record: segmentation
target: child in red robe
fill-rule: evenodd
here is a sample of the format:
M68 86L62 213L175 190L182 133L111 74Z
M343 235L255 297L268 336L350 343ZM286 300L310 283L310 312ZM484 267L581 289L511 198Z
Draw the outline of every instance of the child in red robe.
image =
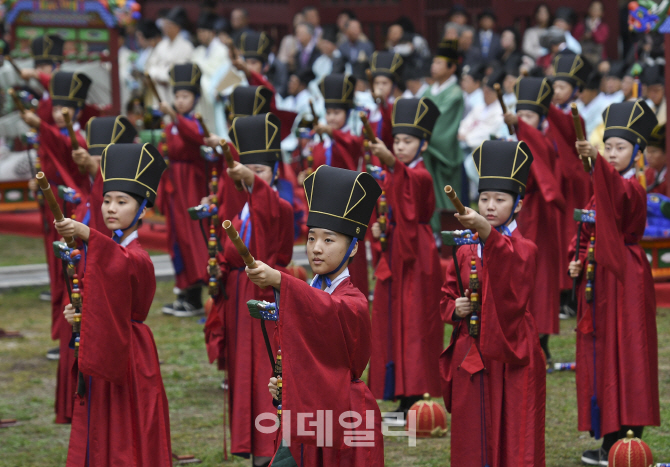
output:
M648 193L656 193L668 195L668 184L666 180L667 170L667 163L665 151L666 150L665 123L655 127L648 139L647 147L645 154L648 165L645 175L646 184Z
M565 256L561 236L561 224L564 220L565 200L561 191L561 176L556 174L556 153L553 145L546 135L547 125L545 120L554 93L547 78L529 77L518 80L514 87L517 100L516 114L509 112L505 115L505 123L515 127L515 133L518 140L526 142L534 157L530 170L524 203L524 208L518 215L519 228L524 237L532 241L538 248L538 258L536 279L529 306L533 312L540 337L540 342L549 366L551 362L551 356L548 345L549 335L560 333L558 309L560 304L560 291L561 257Z
M190 220L188 208L199 204L201 199L208 194L209 174L207 168L208 163L200 154L200 145L215 147L221 142L217 135L203 136L203 131L193 112L200 94L200 70L196 64L187 63L179 65L174 65L170 71L171 84L174 94L174 108L165 102L161 102L161 111L171 117L172 122L166 126L165 131L170 162L165 181L161 186L159 197L159 209L165 216L168 229L168 245L175 271L175 286L179 291L177 298L174 302L163 307L163 313L179 317L197 316L204 313L201 295L203 265L207 263L208 254L197 223Z
M352 133L348 124L351 112L354 107L354 93L356 85L356 80L352 75L332 74L323 78L319 85L325 102L326 114L326 124L319 124L315 126L314 131L322 136L322 141L312 147L313 165L311 170L315 170L322 165L326 165L357 171L365 170L364 163L363 135L358 136ZM357 288L367 297L369 293L368 270L367 260L365 254L359 254L352 262L350 266L352 281ZM297 176L300 184L310 172L306 170Z
M576 373L579 431L590 431L597 440L604 434L601 448L583 452L582 461L589 465L606 465L611 446L631 429L640 438L645 425L660 425L656 315L656 303L650 265L644 250L639 244L645 228L647 199L644 189L635 177L635 163L641 155L658 120L643 99L610 105L603 114L605 151L602 157L589 142L576 142L578 154L592 159L594 194L585 209L595 210L595 222L583 222L580 231L581 239L578 260L570 262L570 276L581 280L577 321ZM575 258L575 238L569 256Z
M554 105L550 106L547 116L549 126L547 134L554 144L558 155L557 169L561 175L561 187L565 200L565 207L562 225L562 244L561 251L565 252L569 247L569 241L574 235L574 226L573 215L574 209L579 209L586 205L592 193L592 186L589 174L584 171L582 163L575 152L574 145L577 138L571 113L571 104L575 102L593 69L590 63L582 56L569 53L556 54L553 64L555 75L552 81ZM564 274L567 258L562 254L561 259L560 285L562 292L561 299L562 313L563 317L574 316L574 308L577 305L571 302L571 294L572 282L568 275Z
M379 137L370 147L371 151L387 168L380 183L385 194L386 208L378 209L377 221L372 225L373 247L379 257L375 274L377 278L372 313L373 344L368 383L375 398L390 400L401 399L397 411L406 415L410 407L426 393L437 396L440 392L440 380L437 372L439 355L443 347L443 327L439 312L440 288L442 281L440 261L430 223L435 207L433 180L423 164L422 154L426 150L435 123L440 113L435 104L426 98L402 99L396 100L393 112L393 152L389 151ZM380 216L384 230L380 226Z
M156 347L151 330L144 322L149 312L156 288L153 263L137 239L138 222L155 200L157 188L166 165L157 149L149 144L112 144L102 154L103 200L102 213L105 224L115 234L111 238L79 222L68 219L55 224L60 235L77 237L86 244L86 266L82 283L83 304L77 366L73 369L80 372L85 386L76 398L67 461L67 467L134 465L172 466L168 403L163 385ZM74 310L70 305L63 314L70 323L74 322Z
M455 215L460 222L478 236L477 240L461 246L456 253L457 263L450 263L442 290L444 294L441 305L443 319L454 325L451 342L440 358L440 364L446 409L451 413L451 464L457 466L487 465L493 467L543 467L545 463L545 364L532 311L529 306L535 278L537 249L533 243L520 235L515 216L521 208L533 156L525 142L486 141L472 154L479 174L479 214L466 207L464 215Z
M378 138L380 138L387 148L393 145L394 136L392 132L392 112L394 100L394 93L401 78L403 73L404 63L402 56L397 53L385 51L378 52L374 52L370 60L370 72L372 79L372 88L371 90L373 98L377 104L377 109L370 114L369 120Z
M360 379L370 357L371 335L369 312L366 297L351 284L347 265L352 256L360 253L358 242L364 239L371 213L381 192L378 184L369 174L322 166L306 179L304 185L309 207L307 253L312 269L316 275L310 285L257 260L258 269L245 269L252 283L274 291L278 307L277 336L282 358L282 388L278 408L281 412L281 441L273 462L291 465L318 467L376 467L384 465L383 442L381 431L381 415L373 394ZM271 378L269 388L274 397L279 398L277 378Z
M76 121L78 115L84 104L91 81L87 75L81 73L55 72L51 80L51 118L54 123L50 123L31 111L22 112L22 118L27 124L37 130L40 144L39 153L42 169L56 196L58 192L57 187L63 185L73 189L86 199L92 184L86 172L81 173L72 157L72 144L62 111L66 108L72 121L76 138L80 147L86 148L86 141ZM58 241L61 237L52 226L54 218L45 202L41 208L43 222L45 226L45 248L50 281L52 316L51 337L59 340L59 349L55 356L59 361L55 403L56 423L70 423L72 416L72 404L73 384L70 371L75 353L69 349L71 330L61 315L65 305L66 289L61 262L54 256L52 245L54 241ZM69 205L63 214L67 217L74 212L74 205Z
M271 290L261 290L244 275L244 263L232 242L223 233L222 250L217 257L217 265L209 271L222 285L220 293L216 297L205 326L205 333L210 362L218 360L219 368L228 370L229 385L228 396L230 411L231 448L233 454L245 457L253 456L255 465L266 465L274 451L274 435L256 430L253 425L259 415L274 411L264 383L272 371L263 342L263 335L258 323L249 316L246 304L251 299L273 299ZM230 220L253 255L264 258L271 266L285 269L291 260L293 249L293 211L291 205L279 197L275 187L280 157L280 121L273 113L235 118L229 135L241 161L221 179L222 190L219 219ZM238 192L234 182L242 182L243 189ZM274 327L267 323L267 330L270 334Z

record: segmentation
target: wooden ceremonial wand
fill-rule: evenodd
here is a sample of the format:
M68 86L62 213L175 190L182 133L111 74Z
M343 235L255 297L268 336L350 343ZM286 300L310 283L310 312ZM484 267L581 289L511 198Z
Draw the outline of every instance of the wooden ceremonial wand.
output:
M375 143L376 141L376 136L364 111L359 112L359 116L363 124L364 134L366 139L370 142Z
M64 216L47 180L44 173L40 171L36 176L36 180L53 215L56 222L60 222L64 220ZM73 237L64 237L65 243L71 248L76 248L76 243Z
M153 95L154 95L160 105L162 102L162 100L158 92L154 82L153 80L148 73L145 73L145 79L148 84L151 91Z
M8 92L12 99L16 108L22 113L25 111L25 106L24 108L23 104L15 92L14 89L9 89Z
M11 56L5 56L6 61L7 60L18 75L20 78L21 76L21 70L15 62Z
M231 169L235 167L235 162L227 142L224 139L220 140L220 145L223 151L224 158L226 162L227 167ZM243 187L241 180L235 180L235 186L238 191L242 191Z
M310 111L312 115L312 129L314 129L318 123L318 121L316 113L314 107L313 102L310 98L309 103ZM323 138L321 134L318 134L319 140L323 142Z
M76 150L80 147L74 131L72 121L69 114L69 110L65 108L62 109L62 114L64 118L69 136L71 141L73 151ZM86 168L82 167L79 167L79 172L82 174L86 173Z
M222 225L228 236L239 253L242 257L246 266L250 269L256 269L257 267L255 260L240 237L239 234L233 226L231 220L225 220ZM261 317L260 322L263 336L270 359L271 360L274 372L274 359L272 349L265 325L265 320Z
M576 103L571 103L571 110L577 141L585 141L585 137L583 131L581 123L578 109ZM590 173L591 169L591 160L587 157L581 157L583 167L586 172Z
M503 111L503 115L507 113L507 108L505 103L504 102L503 98L502 89L499 83L494 83L493 87L496 92L498 100L499 101ZM511 135L515 134L513 125L507 125L510 135Z
M465 215L466 211L464 206L461 202L456 193L450 185L445 185L444 190L459 214L460 215ZM465 297L465 293L461 277L459 264L458 263L457 254L456 254L458 246L454 245L452 248L452 255L454 263L455 270L460 293L462 297Z

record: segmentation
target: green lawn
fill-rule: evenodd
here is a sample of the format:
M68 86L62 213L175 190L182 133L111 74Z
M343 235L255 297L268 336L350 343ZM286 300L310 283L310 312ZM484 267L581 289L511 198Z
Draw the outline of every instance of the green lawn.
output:
M0 237L0 266L7 266L46 263L44 244L42 238L2 234Z
M10 330L21 330L23 339L0 339L0 418L17 418L20 425L0 430L0 466L62 466L65 462L70 427L53 424L53 401L55 386L56 363L45 360L44 352L55 345L49 339L49 304L37 300L38 289L27 288L0 293L0 327ZM223 438L222 425L223 393L219 387L223 375L208 364L203 339L202 325L195 319L181 319L163 316L160 311L161 305L172 300L172 282L159 282L156 299L146 322L154 332L160 358L163 362L162 372L170 406L173 448L177 454L193 454L202 459L205 465L217 465L223 462L222 448ZM582 450L598 446L588 435L576 431L575 373L563 372L549 375L547 379L547 413L546 417L547 465L558 467L580 466L579 458ZM661 401L663 426L645 430L645 440L650 444L657 462L670 460L670 345L666 336L670 335L670 310L661 309L658 316ZM405 438L390 438L385 438L386 465L390 467L427 466L442 467L449 464L449 438L419 439L417 447L409 449ZM552 339L551 345L556 361L574 361L574 320L561 321L562 334ZM250 465L249 460L230 459L225 465ZM381 410L389 410L395 405L383 402Z

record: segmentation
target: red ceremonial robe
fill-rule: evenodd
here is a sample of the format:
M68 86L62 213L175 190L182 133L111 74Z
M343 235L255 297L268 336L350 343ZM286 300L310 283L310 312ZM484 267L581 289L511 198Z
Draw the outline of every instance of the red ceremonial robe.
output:
M667 171L667 167L664 167L660 173L651 167L648 167L645 172L645 175L648 193L655 193L665 195L667 195L668 188L668 184L665 178Z
M377 105L377 112L372 112L369 117L371 126L375 132L375 135L384 142L387 148L392 148L393 146L394 137L392 133L392 115L394 103L393 99L389 98L387 102Z
M54 255L52 245L54 241L59 241L61 237L53 226L54 218L46 202L40 208L45 232L44 241L48 270L50 279L51 305L51 338L59 340L60 357L58 363L55 405L56 423L70 423L72 418L73 404L73 396L76 389L76 381L71 374L71 368L74 363L74 351L68 347L73 329L63 317L63 309L69 302L63 271L62 262ZM87 174L81 174L72 158L72 145L69 136L53 125L42 121L39 130L40 146L38 152L42 168L50 184L53 193L61 206L64 206L58 195L58 185L64 185L74 189L86 200L90 187L90 180ZM80 132L75 132L80 147L86 148L86 140ZM70 216L75 210L75 206L67 205L63 215Z
M397 397L440 393L440 379L437 371L439 356L443 348L443 324L439 314L440 291L442 280L440 261L430 223L435 206L435 199L432 178L420 159L412 169L398 161L382 183L388 205L387 250L382 252L380 241L374 240L373 246L380 258L375 272L376 282L372 313L372 349L368 384L376 399L381 399L393 388L385 388L385 375L392 364L395 368L395 391L389 394L393 400Z
M549 123L548 136L554 143L558 154L557 165L558 171L561 175L561 190L565 198L565 208L562 227L561 267L559 277L562 290L572 289L572 281L568 275L564 273L568 268L567 259L564 253L570 248L569 240L575 236L575 224L573 218L574 210L583 208L591 197L593 189L589 174L584 171L583 165L575 149L576 135L572 116L570 112L566 113L555 106L551 104L547 117ZM584 127L583 120L581 120L583 129Z
M195 119L178 115L176 123L169 123L165 130L169 156L169 165L159 187L159 208L166 218L169 251L175 269L176 287L182 290L201 283L203 271L207 264L208 254L198 223L190 218L187 208L199 205L203 197L207 197L209 177L207 163L200 155L200 147L204 142L200 126Z
M381 430L381 415L375 398L360 378L370 358L371 328L367 300L348 278L343 279L331 294L317 289L286 273L282 273L279 300L278 340L282 353L282 423L283 437L290 442L290 451L298 466L313 467L380 467L384 465L383 437ZM347 426L341 426L340 416Z
M595 234L595 283L593 289L594 301L587 304L584 293L586 280L582 279L578 295L579 303L577 319L576 376L578 403L578 430L583 431L592 430L590 408L595 372L596 398L601 411L602 434L618 431L621 426L656 426L660 425L656 315L656 303L650 266L643 249L639 244L645 228L646 216L646 192L635 178L625 179L599 155L595 163L594 174L594 196L586 209L596 209L596 224L583 224L581 231L580 256L585 272L587 267L587 251L590 237ZM575 249L573 245L569 258L574 259Z
M510 238L493 229L483 248L483 259L476 258L481 305L479 337L474 338L468 334L468 318L454 321L455 299L460 296L454 264L449 263L441 306L443 319L455 326L451 342L440 358L440 363L446 409L451 413L451 466L483 466L485 459L491 467L541 467L545 465L545 364L534 319L528 305L531 297L536 269L536 247L515 229ZM463 287L468 288L471 257L477 255L477 246L461 246L457 253ZM486 451L484 456L484 435L486 440Z
M76 401L67 460L67 467L142 466L172 466L168 404L161 376L157 351L151 330L143 322L148 315L156 287L153 264L136 239L125 247L118 245L111 239L92 229L89 238L85 276L82 282L84 286L80 344L78 366L86 381L86 395Z
M245 263L224 231L220 235L223 250L217 257L222 274L223 290L216 297L205 326L205 337L210 363L218 359L219 369L228 370L231 438L231 453L241 455L272 456L274 448L274 435L260 432L254 428L256 418L263 413L276 413L267 390L267 383L273 372L270 364L259 321L251 317L246 304L249 299L275 300L271 289L261 289L251 282L244 271ZM248 243L250 254L272 267L285 268L291 260L293 249L293 211L291 206L278 196L276 192L256 175L252 192L237 191L232 180L226 175L221 177L222 194L219 218L223 220L230 219L243 240L251 228ZM244 231L239 215L248 202L250 222L245 222ZM272 335L275 323L266 322L267 334Z
M356 171L366 170L363 166L364 156L363 144L364 138L362 135L358 136L354 135L345 129L335 130L334 128L329 150L323 141L315 145L312 151L313 159L313 170L315 170L320 166L326 164L330 161L330 166ZM363 241L359 247L359 251L349 265L352 283L368 298L369 293L369 286L368 267L365 250Z
M558 313L560 302L560 275L564 275L566 270L561 270L561 258L565 256L561 239L561 224L564 220L565 200L561 192L560 177L556 172L556 154L550 141L537 129L520 120L515 133L519 139L527 143L535 159L531 165L522 209L517 218L519 228L524 238L532 241L538 248L536 277L529 304L529 308L534 316L539 334L558 334L560 330Z

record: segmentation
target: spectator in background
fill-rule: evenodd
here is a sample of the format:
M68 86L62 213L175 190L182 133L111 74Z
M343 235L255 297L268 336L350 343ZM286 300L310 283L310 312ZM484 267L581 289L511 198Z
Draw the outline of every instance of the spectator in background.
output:
M448 15L448 22L454 23L461 26L466 26L469 22L469 16L467 11L461 4L453 5Z
M655 113L659 125L665 124L667 119L666 101L665 94L665 77L664 79L665 62L649 64L644 66L643 71L640 77L641 84L643 85L643 94L646 98L647 103Z
M169 72L171 67L176 64L181 64L190 61L194 50L193 46L181 33L187 22L187 16L183 7L178 6L171 9L161 20L161 26L164 36L146 62L146 71L154 81L158 92L162 100L169 103L173 102L174 94L169 91ZM147 93L146 97L152 101L146 104L150 106L157 106L159 102L153 102L154 96Z
M478 47L480 51L482 59L485 61L496 58L501 51L500 39L500 35L495 32L496 22L496 17L493 11L487 8L478 15L478 30L474 40L474 45Z
M135 35L139 48L139 52L134 64L134 70L140 74L144 73L147 60L153 52L155 48L162 38L160 30L156 25L155 21L148 19L141 19L138 24Z
M461 36L464 26L453 22L447 22L444 27L444 31L442 39L445 40L458 40Z
M217 71L223 66L229 67L230 63L229 50L218 38L215 31L215 26L218 18L215 14L202 11L198 19L196 33L198 41L201 44L194 50L191 61L197 64L202 74L200 79L201 95L199 102L199 110L208 127L214 129L215 123L214 105L217 93L213 82L213 78Z
M584 20L575 27L574 36L580 43L582 47L582 54L593 63L597 63L599 60L607 58L605 45L609 37L609 27L603 22L604 8L603 3L599 0L593 0L589 6L588 13Z
M533 26L525 30L523 40L523 45L522 49L525 54L536 60L548 53L548 50L540 45L540 39L552 23L551 13L547 4L541 3L536 7L533 18L534 22Z
M229 42L232 42L230 22L225 18L219 16L215 24L215 28L218 38L222 44L228 46Z
M567 50L567 48L565 37L565 31L557 26L552 26L540 37L540 43L542 47L548 50L547 54L536 60L536 65L543 70L546 75L550 75L549 71L554 58L556 54Z
M389 28L387 32L387 37L386 46L388 50L397 53L402 56L405 63L405 67L416 67L428 71L432 57L431 52L427 42L423 37L415 32L414 25L408 18L403 16L394 22Z
M461 27L460 35L458 38L459 52L463 59L462 66L476 66L485 62L481 55L480 47L474 44L475 32L474 27L466 25Z
M230 24L232 32L231 37L236 44L241 33L253 31L248 25L249 19L249 14L247 10L243 8L236 8L231 11L230 20Z
M347 40L338 47L345 60L352 64L357 62L368 61L374 51L374 47L372 43L363 37L361 23L356 19L351 19L347 24L345 32Z
M297 42L297 50L294 61L295 65L295 71L300 72L304 70L311 70L314 63L320 54L319 50L316 45L314 38L315 31L312 25L305 22L298 25L295 31L295 35Z
M496 59L499 62L500 66L506 69L509 67L511 69L515 67L517 68L517 73L522 59L522 54L519 48L519 36L515 29L509 28L505 28L501 34L500 39L501 49Z
M345 67L345 61L337 47L337 29L335 25L325 25L322 29L322 34L320 38L317 42L317 47L321 55L313 63L312 70L315 75L317 82L320 82L323 77L332 73L339 73L343 74L346 72Z
M349 21L357 19L356 14L351 10L347 9L341 11L338 15L336 20L336 24L338 29L338 46L346 42L347 38L346 31ZM361 40L367 40L367 37L361 32Z
M460 85L463 92L464 106L463 118L467 117L471 110L476 107L484 104L484 93L482 89L482 80L484 79L486 68L486 64L480 64L474 66L464 65Z
M622 81L624 77L626 69L625 63L622 61L612 61L610 63L609 70L605 73L604 84L604 93L610 104L623 102L624 98L624 94L622 90Z
M293 34L286 34L282 39L277 54L276 59L280 61L286 65L287 69L291 72L295 71L296 67L295 57L298 52L298 42L295 35L298 25L305 22L305 15L301 12L297 12L293 18Z
M428 70L415 67L405 67L404 70L403 77L405 85L405 90L402 95L403 98L421 98L429 88L425 78L429 75L430 71Z
M302 12L304 16L304 21L312 26L314 30L314 43L320 38L322 33L322 29L320 23L320 15L318 9L314 6L309 5L303 8Z
M584 120L587 140L590 139L591 135L596 128L603 122L602 115L603 111L612 103L605 94L600 91L602 76L599 72L594 71L589 77L580 93L580 98L576 101L580 115Z
M564 31L566 47L575 54L582 54L582 47L578 40L573 37L571 31L575 23L576 15L573 9L568 7L559 7L556 11L553 25L563 30Z
M310 82L314 80L315 76L311 69L304 68L291 74L288 80L287 91L287 96L277 103L277 109L294 112L300 115L310 112L309 102L313 97L308 87Z

